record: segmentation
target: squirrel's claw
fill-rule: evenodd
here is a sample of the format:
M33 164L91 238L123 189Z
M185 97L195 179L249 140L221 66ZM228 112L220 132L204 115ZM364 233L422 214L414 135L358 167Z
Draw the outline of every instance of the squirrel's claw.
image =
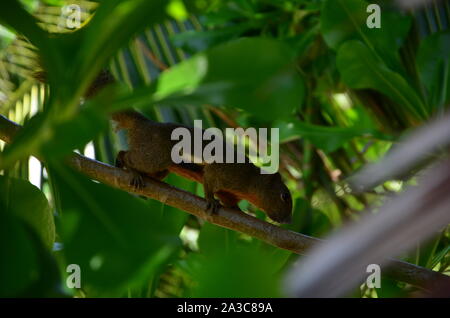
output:
M132 174L131 181L130 179L129 185L135 189L137 190L145 187L145 183L141 174L137 171L131 168L126 165L125 156L128 153L125 151L119 151L116 158L115 162L115 166L118 168L124 169L131 172Z
M130 181L130 186L131 186L136 189L136 190L141 189L145 187L145 183L142 176L138 173L137 172L133 172L133 176Z
M214 199L210 201L208 201L206 209L206 211L209 215L216 214L218 209L219 209L221 205L220 204L218 200Z

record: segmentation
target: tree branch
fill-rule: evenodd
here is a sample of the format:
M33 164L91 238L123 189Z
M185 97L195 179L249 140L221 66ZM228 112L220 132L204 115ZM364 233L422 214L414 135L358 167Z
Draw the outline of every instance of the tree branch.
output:
M321 242L321 240L282 228L261 220L239 211L221 207L216 214L210 215L205 212L207 204L205 200L190 193L171 186L165 183L144 177L145 187L138 190L129 185L129 181L131 176L129 172L83 156L73 153L69 159L69 164L78 171L93 179L108 185L133 193L151 198L173 207L180 209L214 224L252 236L274 246L299 254L303 254L315 245ZM450 284L450 277L425 268L397 260L391 260L387 274L391 278L424 288L435 288ZM0 114L0 139L10 144L21 127Z

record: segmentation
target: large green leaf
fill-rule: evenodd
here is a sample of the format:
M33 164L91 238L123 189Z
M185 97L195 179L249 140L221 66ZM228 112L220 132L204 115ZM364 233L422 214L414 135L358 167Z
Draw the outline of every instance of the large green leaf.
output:
M397 51L402 44L411 26L411 18L396 11L390 10L387 6L383 6L380 1L371 1L369 2L361 0L327 0L324 4L321 15L321 28L323 36L327 44L336 51L341 44L349 40L361 40L373 53L377 52L385 61L387 65L397 71L401 71L401 65ZM381 28L369 28L367 25L367 20L371 13L367 13L367 7L371 4L375 4L380 3L381 8L380 12ZM395 24L395 28L389 27Z
M212 48L178 64L161 75L158 84L158 88L155 94L155 101L166 103L178 102L183 101L202 105L207 104L222 106L229 106L243 109L261 118L277 118L290 115L301 105L304 95L304 84L294 65L294 55L288 46L277 40L262 38L245 38Z
M364 32L365 24L367 17L366 9L367 5L364 1L358 0L329 0L324 2L324 5L321 12L321 30L325 41L331 48L336 49L345 41L348 40L353 39L358 36L363 36Z
M82 31L84 32L79 53L73 63L74 67L74 72L78 78L84 81L88 80L88 84L95 78L100 70L120 48L127 44L133 35L147 27L160 22L167 17L165 9L169 2L163 0L149 1L144 0L132 1L114 0L110 1L102 2L91 23ZM113 37L114 41L110 41Z
M428 114L424 103L416 92L402 75L389 69L383 61L376 57L372 51L364 44L359 40L348 41L341 45L337 53L337 66L345 84L354 89L373 89L378 91L389 97L401 107L403 107L415 120L426 119Z
M96 137L101 132L108 128L106 114L92 107L82 109L76 117L69 121L64 121L60 123L54 123L52 128L48 127L51 121L46 113L37 113L20 131L13 143L0 154L0 166L7 167L19 159L25 153L31 152L39 155L44 158L55 159L67 155L73 150L83 148L88 142Z
M226 28L222 28L213 30L199 31L193 31L193 30L182 33L177 34L172 37L172 39L175 45L184 49L188 52L192 53L196 53L207 49L213 46L224 42L229 41L238 37L254 25L250 23L244 23L238 25Z
M24 180L0 176L0 205L4 213L11 213L25 221L38 235L46 247L51 251L55 238L55 227L53 214L46 197L40 190L29 182Z
M62 296L58 289L60 286L60 275L55 261L40 240L39 236L35 233L34 229L19 217L9 213L5 213L0 201L0 256L1 260L0 265L0 297L51 297Z
M52 212L44 195L40 190L28 182L23 180L0 176L0 285L0 297L36 297L57 296L57 289L59 282L59 273L55 262L50 254L55 238L55 226Z
M273 297L280 296L279 284L280 274L280 268L285 262L290 253L267 245L255 240L247 242L238 239L238 233L207 223L202 227L199 239L200 253L196 254L192 253L187 260L187 270L196 283L190 295L196 297Z
M174 233L179 233L182 229L186 222L189 216L189 214L179 209L169 206L165 205L161 203L161 221L171 227L171 231ZM169 176L164 179L164 181L178 188L194 193L197 185L198 184L194 182L181 177L174 174L169 174ZM146 201L153 206L154 202L155 201L149 200Z
M444 106L444 104L450 101L450 31L446 31L444 32L440 32L430 35L421 42L416 61L420 77L421 80L427 91L429 105L433 110Z
M95 183L60 166L53 164L51 171L52 180L56 181L61 207L61 235L64 245L64 255L68 264L79 264L81 271L82 287L92 295L117 295L118 290L131 285L139 280L149 276L157 269L168 262L180 245L180 241L178 237L179 226L175 226L160 215L161 203L154 201L144 202L122 191L101 184ZM172 218L171 222L177 221Z
M279 121L274 123L274 127L279 128L280 138L280 142L285 142L300 138L304 138L308 140L318 148L323 150L326 152L332 152L338 149L348 141L356 137L373 137L383 139L390 139L389 136L386 136L369 127L362 127L358 126L352 127L333 127L316 125L303 122L294 119L289 121Z
M34 17L24 9L19 1L15 0L4 0L2 9L0 12L0 23L13 29L17 32L27 37L33 44L39 48L46 48L49 54L53 54L50 51L51 47L45 47L50 45L46 32L41 29L37 24L37 19Z
M92 109L88 108L82 110L73 120L64 122L55 126L53 133L49 141L43 144L41 152L44 157L55 159L60 156L66 155L74 149L83 149L88 142L96 137L100 132L105 131L108 127L107 120L105 114L100 113Z
M238 238L238 234L231 230L219 227L215 225L209 223L205 223L202 228L199 237L198 241L199 247L201 252L207 255L212 255L216 254L227 253L231 250L236 246Z

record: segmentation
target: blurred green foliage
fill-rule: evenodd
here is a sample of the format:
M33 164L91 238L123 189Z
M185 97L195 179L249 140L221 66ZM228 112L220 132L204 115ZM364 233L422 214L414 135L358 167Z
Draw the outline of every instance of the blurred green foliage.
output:
M368 162L378 160L403 133L442 112L450 99L448 4L412 13L401 13L388 1L370 1L381 4L381 29L369 29L366 25L368 2L361 0L302 0L150 1L146 0L70 1L26 1L4 0L0 13L0 112L25 126L14 143L4 147L0 155L0 233L1 239L0 296L162 297L183 296L218 297L281 297L280 278L296 256L241 234L212 225L159 202L139 198L86 179L61 164L64 156L75 150L83 151L92 145L96 159L112 164L117 151L126 147L123 136L112 133L107 117L114 110L135 106L155 120L192 125L194 119L202 119L205 126L224 128L230 126L280 128L281 148L281 172L295 201L293 223L283 227L320 238L337 229L346 220L357 219L360 211L372 205L379 205L393 190L388 183L370 193L356 194L348 192L345 178ZM404 258L408 261L448 273L450 236L448 229ZM120 82L87 101L80 99L99 70L108 67ZM398 282L384 280L380 291L362 289L358 296L369 297L408 296L415 289ZM78 4L83 12L80 30L65 28L60 8L68 4ZM33 153L46 161L38 188L30 184L29 157ZM81 289L65 288L66 267L70 264L81 265ZM168 176L166 182L201 196L203 187L176 176ZM38 84L31 78L38 64L46 68L48 85ZM241 202L240 207L262 219L265 215L246 202ZM54 240L55 248L50 252L48 247Z

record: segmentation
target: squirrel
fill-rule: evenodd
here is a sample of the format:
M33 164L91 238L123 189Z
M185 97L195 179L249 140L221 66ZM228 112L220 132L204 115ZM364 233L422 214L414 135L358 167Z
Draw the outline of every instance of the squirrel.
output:
M271 219L280 223L291 223L292 201L290 193L279 173L271 174L261 174L260 169L248 160L242 163L208 163L204 162L200 164L190 163L173 163L171 156L171 152L177 141L170 139L173 129L181 127L189 129L193 133L193 129L182 125L170 123L161 123L150 120L140 113L133 110L119 111L112 114L112 120L118 124L117 128L126 130L128 134L129 151L119 151L115 165L133 172L134 176L131 182L133 186L139 187L143 186L142 174L161 180L170 172L203 184L206 199L208 203L207 212L215 213L221 204L225 207L239 209L237 204L240 200L245 199L265 212Z
M173 163L171 156L172 150L177 141L170 139L173 129L181 127L188 128L192 133L194 128L187 127L179 124L155 122L147 118L142 114L134 110L125 110L112 113L112 120L117 124L116 130L122 129L127 131L129 149L119 151L116 158L116 166L129 171L133 174L130 184L137 188L145 186L141 176L145 175L158 180L162 180L170 173L174 173L183 177L203 184L205 197L208 203L206 212L211 214L216 212L220 205L225 207L239 209L238 202L243 199L248 201L265 212L273 220L280 223L291 223L292 203L291 195L278 172L273 174L261 174L260 169L253 164L246 156L245 163L208 163L204 162L200 164L192 163ZM90 86L83 97L90 98L94 96L105 86L116 81L108 71L102 71ZM40 72L35 75L40 81L45 81L45 73Z

